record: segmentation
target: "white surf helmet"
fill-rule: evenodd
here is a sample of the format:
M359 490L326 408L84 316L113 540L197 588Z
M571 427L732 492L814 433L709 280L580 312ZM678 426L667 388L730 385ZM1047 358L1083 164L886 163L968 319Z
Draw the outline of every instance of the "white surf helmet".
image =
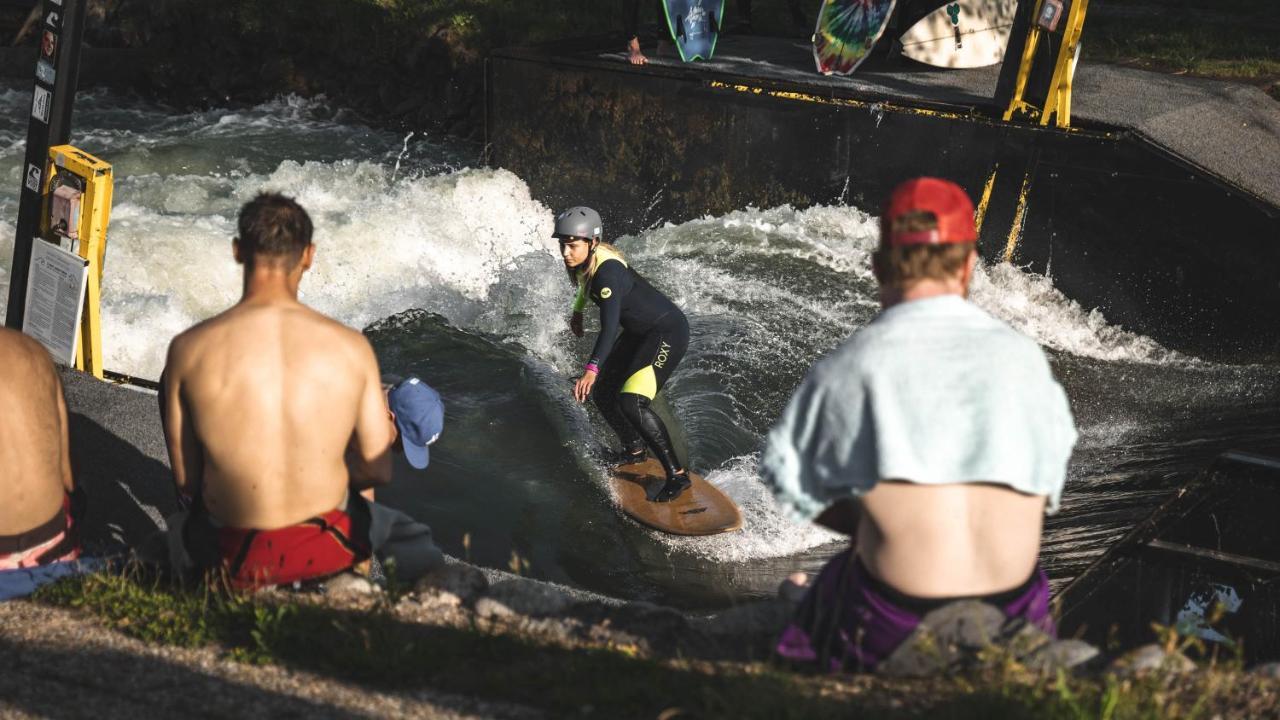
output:
M553 236L557 238L581 238L589 240L602 240L602 221L599 213L589 207L581 206L574 206L561 212L556 216Z

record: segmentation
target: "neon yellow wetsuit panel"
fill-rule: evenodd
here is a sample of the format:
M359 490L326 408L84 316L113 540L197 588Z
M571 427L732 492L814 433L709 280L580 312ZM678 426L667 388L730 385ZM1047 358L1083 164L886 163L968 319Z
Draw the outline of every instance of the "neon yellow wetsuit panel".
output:
M585 309L590 295L589 290L588 273L584 268L576 272L577 284L577 292L572 306L573 312L581 312ZM627 268L627 264L622 256L606 247L598 247L592 254L590 262L592 270L591 275L594 276L596 270L603 261L610 260L615 260Z
M632 393L646 397L651 400L655 398L658 390L657 379L653 364L645 366L628 377L619 392L626 393Z

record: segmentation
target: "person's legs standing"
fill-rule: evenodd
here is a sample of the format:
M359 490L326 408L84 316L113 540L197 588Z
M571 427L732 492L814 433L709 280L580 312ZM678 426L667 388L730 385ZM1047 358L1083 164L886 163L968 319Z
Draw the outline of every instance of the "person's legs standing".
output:
M622 461L642 460L644 456L645 442L638 430L624 414L619 406L619 394L627 378L631 374L629 370L640 348L642 337L624 333L618 339L592 392L592 399L604 419L618 437L621 444Z
M687 321L681 316L679 321L664 329L647 335L637 354L637 363L644 363L629 375L619 393L618 403L623 415L637 430L663 467L668 479L668 485L656 500L663 501L674 499L689 483L685 467L677 457L667 428L652 407L651 402L681 361L687 349L689 337Z

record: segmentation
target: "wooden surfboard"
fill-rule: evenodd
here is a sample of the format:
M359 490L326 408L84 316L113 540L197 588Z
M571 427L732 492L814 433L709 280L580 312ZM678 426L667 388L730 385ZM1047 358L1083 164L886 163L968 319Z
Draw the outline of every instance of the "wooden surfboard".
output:
M812 39L815 61L818 71L824 74L850 74L866 58L884 30L892 13L896 0L823 0L818 16L816 29Z
M1017 0L963 0L949 3L926 15L900 37L903 55L922 63L944 68L974 68L992 65L1002 61L1007 46L1017 6Z
M648 459L644 462L618 466L611 471L611 484L622 510L629 516L644 525L663 532L679 535L709 535L729 532L741 529L742 517L737 505L721 491L694 472L688 473L693 485L672 502L660 503L650 500L665 483L665 471L656 459Z

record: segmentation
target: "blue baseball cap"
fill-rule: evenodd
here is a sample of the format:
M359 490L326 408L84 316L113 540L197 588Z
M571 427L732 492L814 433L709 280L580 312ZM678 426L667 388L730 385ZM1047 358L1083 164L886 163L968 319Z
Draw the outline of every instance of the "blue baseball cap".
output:
M406 458L413 468L425 469L429 461L428 446L438 438L443 428L443 404L438 393L419 378L411 376L394 385L388 393L389 407L394 414Z

